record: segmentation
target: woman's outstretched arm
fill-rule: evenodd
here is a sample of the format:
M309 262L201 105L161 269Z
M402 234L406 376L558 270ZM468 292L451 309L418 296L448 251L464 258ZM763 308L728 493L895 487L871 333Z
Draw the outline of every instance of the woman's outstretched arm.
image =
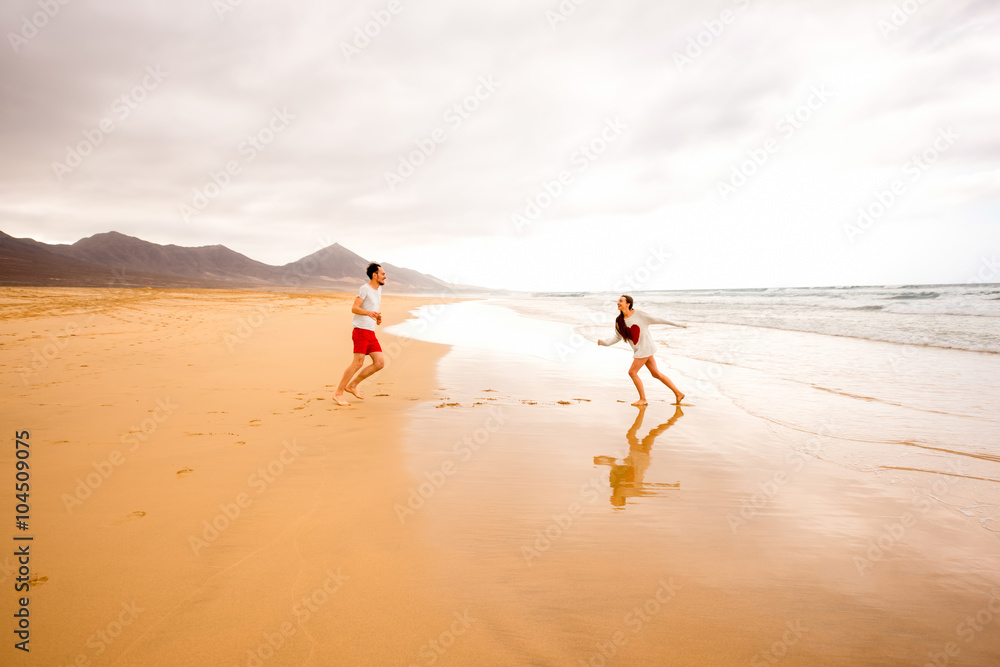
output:
M687 328L687 326L682 324L675 323L664 319L649 315L648 313L642 313L645 315L648 322L654 324L663 324L670 325L676 327L683 328Z
M617 343L622 340L622 336L615 330L615 334L614 338L600 339L597 341L598 345L609 346L615 345Z

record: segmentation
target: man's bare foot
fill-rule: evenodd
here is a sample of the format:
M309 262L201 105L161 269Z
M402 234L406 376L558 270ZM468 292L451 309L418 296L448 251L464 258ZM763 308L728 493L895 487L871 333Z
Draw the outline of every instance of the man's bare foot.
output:
M350 406L350 404L346 401L341 393L334 393L333 399L338 405L345 406Z
M681 393L677 395L676 396L676 400L675 405L680 405L682 401L686 396L685 394Z
M639 407L648 405L647 401L641 399L631 404L633 406Z
M349 392L357 398L363 400L365 398L360 392L356 386L352 386L348 385L350 386L345 387L345 391Z

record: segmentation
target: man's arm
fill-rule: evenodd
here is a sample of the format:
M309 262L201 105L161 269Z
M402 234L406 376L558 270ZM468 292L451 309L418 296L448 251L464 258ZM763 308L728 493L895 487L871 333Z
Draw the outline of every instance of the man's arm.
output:
M381 314L377 312L367 310L362 308L363 298L358 295L355 300L351 310L353 314L371 317L377 321L381 318Z

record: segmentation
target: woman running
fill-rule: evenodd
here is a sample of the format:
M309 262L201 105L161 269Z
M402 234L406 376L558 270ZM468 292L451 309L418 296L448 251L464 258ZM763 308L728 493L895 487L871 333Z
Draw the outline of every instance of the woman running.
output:
M661 381L674 393L676 400L675 404L679 405L685 396L668 377L659 372L653 355L656 348L649 332L649 324L665 324L686 329L686 326L650 316L643 311L633 309L634 299L630 296L624 295L619 298L617 305L619 312L615 322L615 339L598 340L598 345L611 346L624 339L634 350L634 359L629 370L629 374L639 393L639 400L631 404L635 406L647 405L643 384L638 375L639 370L644 366L648 368L653 377Z

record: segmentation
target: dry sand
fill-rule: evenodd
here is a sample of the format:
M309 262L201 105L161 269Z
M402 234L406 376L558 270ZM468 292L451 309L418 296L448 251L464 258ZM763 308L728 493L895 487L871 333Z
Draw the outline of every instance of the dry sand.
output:
M401 539L398 520L386 507L386 499L407 483L399 449L403 413L432 388L434 362L446 348L417 342L405 345L365 387L372 395L361 407L337 408L331 400L333 388L350 359L350 297L206 291L3 289L4 317L2 324L5 427L31 431L31 576L42 579L31 590L31 660L6 645L3 664L62 664L195 665L244 664L268 635L280 648L267 664L342 664L407 662L414 646L449 626L453 619L413 587L426 563L421 550ZM421 299L385 297L386 324L401 319ZM7 475L12 476L12 442L2 457ZM3 500L9 526L14 522L9 497ZM13 595L3 596L4 610L12 609ZM5 589L13 580L8 556ZM29 362L36 350L43 361Z
M380 334L389 365L362 386L370 397L343 409L332 404L331 393L350 357L350 295L278 294L235 291L0 289L4 424L9 441L0 458L6 480L14 478L14 431L30 430L30 529L16 531L10 491L1 504L11 537L30 535L30 655L14 650L11 632L0 657L4 665L461 665L998 664L997 538L937 505L916 505L910 489L885 489L864 475L810 457L799 460L761 424L716 397L702 396L679 413L657 393L638 421L625 375L619 384L574 382L532 360L454 349ZM16 558L1 560L3 616L14 630ZM384 297L385 325L397 322L424 299ZM915 519L898 534L895 525L908 511Z

